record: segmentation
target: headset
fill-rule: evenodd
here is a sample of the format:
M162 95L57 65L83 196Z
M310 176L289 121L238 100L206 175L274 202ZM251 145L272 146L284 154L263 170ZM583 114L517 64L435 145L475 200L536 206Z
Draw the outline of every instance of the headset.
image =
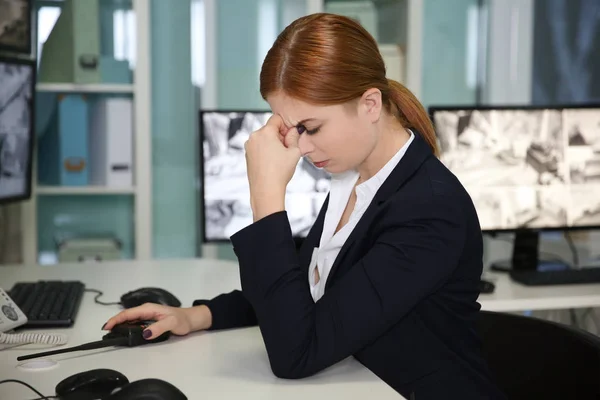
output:
M51 399L66 400L188 400L185 394L172 384L163 380L154 378L146 378L130 382L126 376L119 372L111 369L93 369L74 374L62 380L56 385L55 394L46 396L29 384L23 381L15 379L0 380L0 384L17 383L27 387L38 396L35 400L47 400Z

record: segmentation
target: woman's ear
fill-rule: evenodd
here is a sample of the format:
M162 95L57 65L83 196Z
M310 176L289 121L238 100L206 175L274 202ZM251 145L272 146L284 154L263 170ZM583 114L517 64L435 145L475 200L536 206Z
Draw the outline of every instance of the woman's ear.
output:
M375 88L371 88L364 92L359 102L359 107L362 112L367 119L372 123L376 122L380 119L382 110L382 95L380 90Z

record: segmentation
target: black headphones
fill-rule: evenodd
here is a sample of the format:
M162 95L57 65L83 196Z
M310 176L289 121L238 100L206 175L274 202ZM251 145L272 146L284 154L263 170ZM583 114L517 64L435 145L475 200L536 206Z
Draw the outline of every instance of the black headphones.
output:
M148 378L130 382L126 376L119 372L111 369L94 369L92 370L84 371L68 377L58 383L55 389L57 398L61 400L187 400L187 397L177 388L173 385L161 379Z

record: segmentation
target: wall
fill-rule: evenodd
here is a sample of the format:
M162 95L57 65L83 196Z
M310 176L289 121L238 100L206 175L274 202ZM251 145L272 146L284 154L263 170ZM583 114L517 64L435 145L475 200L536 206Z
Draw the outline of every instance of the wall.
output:
M190 0L165 1L161 0L151 0L151 35L152 117L153 233L153 257L159 258L197 257L198 207L196 180L197 171L196 118L194 91L192 84L191 61L191 37Z
M259 90L259 76L261 64L268 50L278 34L284 26L304 13L305 8L298 5L301 1L279 0L220 0L215 2L215 13L217 17L216 29L217 85L217 107L225 109L252 109L269 110L268 104L261 98ZM217 257L225 259L236 259L230 244L213 245L218 248Z
M433 105L474 105L476 101L476 73L475 68L478 56L476 47L477 33L477 25L473 23L476 12L477 0L455 0L451 1L425 0L423 6L422 67L421 100L426 107Z

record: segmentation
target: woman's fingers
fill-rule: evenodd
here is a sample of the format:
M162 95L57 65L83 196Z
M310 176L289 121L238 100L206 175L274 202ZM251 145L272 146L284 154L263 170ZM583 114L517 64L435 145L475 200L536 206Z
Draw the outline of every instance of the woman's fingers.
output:
M128 309L124 310L111 318L110 318L102 328L104 330L111 330L115 325L123 323L130 321L147 320L153 319L158 313L161 306L156 304L148 303L141 306Z
M299 133L297 129L293 128L289 130L285 136L284 140L284 144L286 148L298 148L299 137Z
M279 138L281 142L281 143L285 145L285 134L282 134L280 131L279 136Z
M177 317L170 315L165 318L158 321L152 324L147 328L143 331L143 337L147 340L154 339L162 334L167 331L173 331L177 324Z

